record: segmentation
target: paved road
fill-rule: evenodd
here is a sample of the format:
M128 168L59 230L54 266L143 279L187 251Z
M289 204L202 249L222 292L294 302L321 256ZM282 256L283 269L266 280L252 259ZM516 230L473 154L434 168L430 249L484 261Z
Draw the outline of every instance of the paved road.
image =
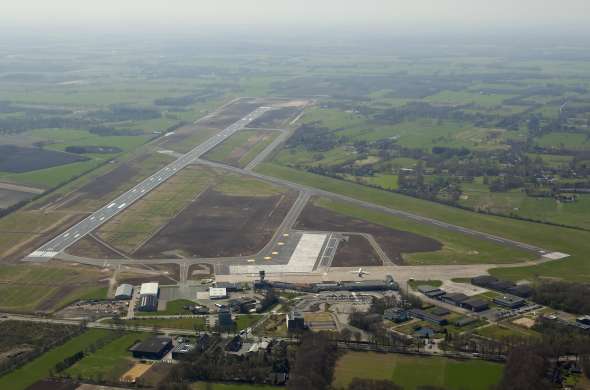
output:
M271 107L260 107L217 134L165 167L148 177L140 183L77 224L45 244L28 256L26 260L47 260L54 257L103 224L121 212L174 175L179 171L231 136L268 111L272 109Z

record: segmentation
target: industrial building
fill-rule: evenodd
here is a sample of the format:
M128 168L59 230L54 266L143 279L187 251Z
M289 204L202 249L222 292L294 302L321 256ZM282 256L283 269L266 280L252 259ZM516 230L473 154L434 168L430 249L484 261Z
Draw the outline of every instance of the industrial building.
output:
M418 291L430 298L437 299L441 296L446 295L445 291L444 291L439 288L428 285L421 285L417 287Z
M226 288L213 287L209 287L209 299L213 300L220 299L225 299L228 297Z
M172 358L176 360L185 360L189 357L191 353L195 351L195 346L194 344L184 343L180 343L172 349Z
M228 307L223 307L219 309L218 314L218 327L222 329L230 329L234 327L234 323L232 318L231 311Z
M442 296L441 295L441 300L446 303L454 305L460 307L462 303L468 299L470 298L466 295L461 293L449 293Z
M157 311L158 303L159 289L159 285L156 281L151 283L143 283L140 288L140 293L139 304L137 310L140 311Z
M469 298L461 303L461 307L474 312L479 312L484 311L489 309L489 305L488 302L478 298Z
M527 303L526 302L523 298L518 297L509 295L506 295L502 296L493 298L493 302L498 305L506 308L515 309L523 306Z
M115 299L122 300L128 300L132 298L133 294L133 286L129 284L122 284L117 287L115 294Z
M412 317L420 319L441 326L447 325L449 323L446 319L431 313L429 313L423 310L419 309L411 309L410 314Z
M290 311L286 316L286 323L287 329L291 331L300 330L304 330L306 326L304 317L302 313L297 311Z
M142 359L159 360L163 358L172 348L172 338L168 337L158 336L156 337L152 337L141 342L135 345L128 350L132 353L135 358Z
M401 323L409 320L410 318L408 311L400 308L391 308L385 310L383 317L386 320L392 321L396 323Z
M527 284L522 284L518 285L513 282L509 281L500 280L492 276L486 275L471 278L471 283L477 286L517 296L523 298L527 298L531 296L534 290Z

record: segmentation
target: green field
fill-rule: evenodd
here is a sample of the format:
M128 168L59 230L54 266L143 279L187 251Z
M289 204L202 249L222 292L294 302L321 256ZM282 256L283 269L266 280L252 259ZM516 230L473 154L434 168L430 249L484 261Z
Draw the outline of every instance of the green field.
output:
M277 131L255 130L241 130L236 133L216 147L206 153L205 158L213 161L224 162L240 167L244 167L279 135Z
M236 384L211 383L199 382L192 385L191 388L193 390L263 390L284 389L284 387L271 386L267 385Z
M0 266L0 279L4 282L0 287L0 310L14 312L30 312L38 310L42 307L46 311L53 311L63 307L75 301L83 299L97 299L106 298L108 287L98 281L105 275L93 269L39 265L33 266L20 265L14 266ZM47 300L51 304L44 304Z
M388 207L400 209L420 215L437 219L469 228L540 246L552 251L560 251L570 254L569 258L557 261L548 262L536 266L495 269L491 271L496 276L513 280L532 279L542 276L562 278L574 281L590 281L590 262L586 261L586 256L590 251L590 232L564 228L475 213L431 202L366 187L271 164L267 163L258 166L256 170L261 173L285 179L294 182L349 196L358 199L371 202Z
M497 384L502 376L503 365L478 360L462 361L439 357L420 357L403 355L360 352L348 352L337 361L334 376L334 387L338 389L345 388L353 378L360 378L390 380L408 390L412 390L419 386L429 385L434 386L440 386L454 390L487 390L493 385Z
M130 367L132 363L130 361L131 353L127 350L138 341L142 341L151 335L147 333L128 333L122 335L103 347L90 354L66 370L66 373L70 375L74 378L84 378L92 380L107 379L118 380L122 374L126 372Z
M491 242L474 238L426 224L422 224L406 219L382 213L364 208L348 203L332 201L326 198L320 198L315 204L341 214L371 222L391 228L410 232L436 239L444 245L440 251L409 254L403 254L404 263L410 265L455 264L475 264L479 263L488 264L516 263L536 258L525 252L495 244Z
M71 356L80 351L88 347L97 341L108 336L109 330L90 329L81 335L74 338L62 345L51 350L22 367L1 377L0 378L0 389L18 390L25 389L34 383L48 376L55 365L60 362L65 358Z

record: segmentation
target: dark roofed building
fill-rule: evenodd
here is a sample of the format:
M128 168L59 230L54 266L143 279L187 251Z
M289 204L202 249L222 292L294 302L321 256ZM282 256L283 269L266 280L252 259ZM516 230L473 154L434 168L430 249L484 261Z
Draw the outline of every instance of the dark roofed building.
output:
M522 284L510 288L506 291L510 294L524 298L527 298L533 295L533 288L526 284Z
M408 311L400 308L389 308L391 309L386 309L383 316L384 319L392 321L398 323L404 322L409 320L410 318Z
M525 305L526 301L522 298L509 295L505 295L499 297L493 298L493 302L498 305L504 307L513 309L518 308Z
M450 314L450 311L444 308L440 307L437 307L433 309L432 308L431 313L441 317Z
M420 309L411 309L410 311L410 315L415 318L416 318L433 323L437 325L443 326L448 324L447 320L431 313L429 313Z
M442 296L441 299L443 302L459 306L461 305L461 303L469 298L467 295L460 293L450 293Z
M195 352L195 345L187 343L181 343L172 349L172 358L176 360L185 360L194 350Z
M454 322L454 325L458 327L461 327L466 326L473 323L478 322L478 319L473 317L462 317Z
M432 286L426 285L422 285L417 287L418 291L430 298L436 299L441 296L446 294L445 293L444 291L438 288Z
M129 349L132 353L135 358L142 359L159 360L163 358L172 348L172 338L160 336L156 336L145 340L135 345Z
M466 309L470 310L474 312L478 312L483 311L489 309L489 305L488 302L478 298L469 298L461 303L461 306Z
M489 288L502 292L508 292L508 290L516 286L516 284L512 282L508 281L499 280L495 282L494 282L489 285Z
M488 275L481 275L483 276L478 276L471 279L471 283L474 285L483 287L487 287L494 283L498 281L498 279L492 276Z

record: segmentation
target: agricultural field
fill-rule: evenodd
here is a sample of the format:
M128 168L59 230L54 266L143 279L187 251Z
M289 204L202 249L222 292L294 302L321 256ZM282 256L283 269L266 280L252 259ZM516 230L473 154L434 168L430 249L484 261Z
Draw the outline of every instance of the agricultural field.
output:
M191 387L192 390L271 390L282 389L283 387L264 385L240 384L231 384L229 383L225 384L221 383L199 382L198 383L192 384Z
M472 390L486 390L498 383L501 378L503 368L501 364L477 360L467 361L462 361L439 357L424 357L390 354L381 354L369 352L349 352L337 360L335 369L333 386L338 389L344 388L355 378L360 378L390 380L408 390L412 390L420 386L439 386L455 390L465 389Z

